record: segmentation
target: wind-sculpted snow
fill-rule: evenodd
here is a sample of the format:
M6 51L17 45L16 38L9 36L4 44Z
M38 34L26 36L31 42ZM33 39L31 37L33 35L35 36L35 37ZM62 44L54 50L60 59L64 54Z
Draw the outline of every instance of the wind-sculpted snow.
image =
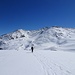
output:
M11 33L2 35L1 37L0 35L0 49L11 49L9 50L13 49L17 50L22 49L29 49L32 43L33 45L34 43L34 47L37 48L48 50L46 49L51 49L54 50L52 49L58 50L60 48L61 49L62 47L64 51L65 50L65 46L67 50L69 46L70 47L69 50L73 50L74 52L75 40L75 29L71 28L66 28L58 27L54 27L48 28L50 27L46 27L38 30L36 30L28 31L20 29L17 30Z

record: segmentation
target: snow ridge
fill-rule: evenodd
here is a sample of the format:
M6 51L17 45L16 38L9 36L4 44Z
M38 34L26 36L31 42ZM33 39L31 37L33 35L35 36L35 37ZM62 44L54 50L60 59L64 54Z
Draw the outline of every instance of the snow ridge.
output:
M23 49L30 49L30 47L33 43L34 45L34 47L38 49L50 50L54 50L55 51L59 49L62 50L63 49L64 50L68 50L68 49L72 51L74 51L75 47L74 48L75 44L75 29L71 28L64 28L56 26L52 26L54 27L47 27L37 30L28 31L21 29L19 29L11 33L2 35L1 37L0 35L0 49L6 49L4 50L9 49L9 50L13 49L17 50L21 49L25 50Z

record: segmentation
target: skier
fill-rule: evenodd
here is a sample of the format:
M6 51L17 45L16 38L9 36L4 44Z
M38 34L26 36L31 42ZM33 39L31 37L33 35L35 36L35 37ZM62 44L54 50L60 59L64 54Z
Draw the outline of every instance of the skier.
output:
M33 45L31 48L33 54Z

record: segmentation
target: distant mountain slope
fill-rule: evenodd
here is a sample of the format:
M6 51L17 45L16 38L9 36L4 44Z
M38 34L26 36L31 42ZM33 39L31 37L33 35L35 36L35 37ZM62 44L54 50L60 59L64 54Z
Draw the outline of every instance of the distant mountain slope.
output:
M0 49L9 49L9 50L13 49L17 50L21 49L25 50L23 49L30 49L31 45L34 45L34 48L41 49L43 49L48 50L46 49L54 50L58 50L58 48L62 50L62 49L65 50L74 50L75 46L74 48L75 44L75 29L71 28L67 28L57 27L52 27L48 28L50 27L46 27L38 30L28 31L21 29L19 29L11 33L2 35L1 37L0 35Z

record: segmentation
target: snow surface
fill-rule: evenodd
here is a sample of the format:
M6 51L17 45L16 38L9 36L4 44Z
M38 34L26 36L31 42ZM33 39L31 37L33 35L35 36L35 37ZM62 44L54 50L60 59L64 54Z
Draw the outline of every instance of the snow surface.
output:
M75 59L74 61L75 57L75 52L59 51L42 50L41 50L36 50L38 49L34 50L34 51L32 54L30 50L18 50L20 51L14 50L1 50L0 53L0 75L75 75Z
M0 75L75 75L75 59L74 61L75 57L75 29L71 28L54 27L49 28L47 27L43 28L38 30L28 31L20 29L17 30L13 32L6 34L0 36ZM31 48L32 45L34 47L34 51L32 54L30 49Z
M20 50L29 49L31 47L32 43L36 49L38 48L46 50L48 49L51 50L70 50L68 51L72 50L70 51L75 51L75 46L74 48L75 44L75 29L71 28L67 28L57 27L52 27L50 28L46 27L38 30L28 31L20 29L17 30L11 33L0 36L0 48L8 50L13 50L11 49Z

